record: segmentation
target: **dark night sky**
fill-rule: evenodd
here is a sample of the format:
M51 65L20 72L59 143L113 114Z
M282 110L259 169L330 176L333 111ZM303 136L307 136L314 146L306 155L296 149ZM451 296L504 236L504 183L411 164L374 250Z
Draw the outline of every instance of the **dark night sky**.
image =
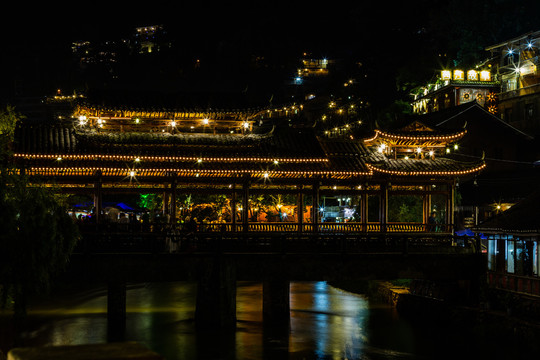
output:
M149 1L141 3L118 1L96 1L63 5L44 3L29 6L25 3L14 3L15 8L5 13L0 25L3 29L2 58L4 65L0 68L3 85L9 87L15 74L24 72L29 67L37 79L69 55L71 42L75 40L115 40L129 36L137 26L164 24L171 34L187 53L192 52L211 51L225 44L277 53L289 53L296 56L307 50L319 56L337 57L354 56L377 68L373 72L382 77L383 69L394 69L412 64L427 64L427 73L438 71L435 55L444 49L456 48L467 33L467 41L481 39L480 43L485 46L501 40L502 33L511 37L523 32L540 29L539 20L530 15L540 10L540 2L536 0L489 0L478 2L459 0L426 0L393 2L371 1L337 1L321 4L291 1L287 3L254 1L247 2L163 1ZM381 81L379 92L394 91L396 78L391 74L384 74L389 77ZM410 78L419 76L411 72Z
M24 42L26 46L42 48L47 47L55 48L76 39L108 39L126 36L137 26L151 25L159 23L164 24L174 33L197 42L211 42L233 37L241 37L252 36L287 44L331 46L336 43L349 43L370 42L388 36L404 23L418 23L421 19L418 6L411 6L403 2L390 6L381 3L351 2L336 1L322 5L302 2L290 2L285 5L274 2L253 1L249 2L225 2L184 1L172 2L149 1L139 4L131 2L122 7L123 2L113 1L105 2L94 1L85 3L86 7L80 5L64 6L38 4L27 8L23 5L16 5L13 15L1 22L8 35L8 42Z

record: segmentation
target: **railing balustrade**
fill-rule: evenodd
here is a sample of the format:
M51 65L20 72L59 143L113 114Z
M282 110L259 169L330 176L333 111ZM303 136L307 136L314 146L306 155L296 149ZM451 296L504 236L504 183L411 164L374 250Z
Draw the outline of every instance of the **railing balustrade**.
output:
M383 224L379 223L365 223L357 222L335 223L320 223L316 225L312 223L307 223L299 224L295 222L248 222L245 229L243 223L202 223L198 224L197 231L205 233L225 232L228 233L245 232L275 232L279 233L288 232L313 233L420 233L424 232L453 233L453 224L447 224L400 223L396 222ZM177 231L183 231L187 230L186 224L178 224L174 225L162 223L157 223L146 226L139 223L133 224L109 223L105 223L97 225L92 223L81 224L81 229L89 229L93 230L99 225L100 231L111 232L142 231L161 232L173 229Z
M358 222L336 223L320 223L316 225L309 223L300 224L293 222L248 222L247 231L252 232L298 232L301 227L301 232L310 233L316 232L325 233L332 232L347 233L370 232L383 232L383 226L379 223L362 223ZM441 224L405 223L385 223L386 232L442 232L451 233L453 230L453 225L449 224ZM233 224L229 223L208 223L208 224L198 224L198 231L205 232L233 232L244 231L243 224L239 223L235 224L233 230ZM178 224L178 230L184 229L183 224Z
M437 253L474 252L474 247L466 246L456 246L456 239L451 233L421 232L339 232L336 224L324 224L330 230L326 232L301 233L293 230L298 229L297 224L267 224L257 227L258 231L223 231L206 231L190 232L171 228L158 231L108 231L103 228L96 227L82 231L83 238L75 252L84 253L135 252L147 253L208 252L273 253L386 253L433 252ZM358 229L363 229L366 224L356 224ZM278 229L288 231L275 231ZM344 224L339 224L344 228Z
M488 272L488 284L493 287L500 289L540 296L540 278L536 277L526 276L521 276L512 274L492 272Z

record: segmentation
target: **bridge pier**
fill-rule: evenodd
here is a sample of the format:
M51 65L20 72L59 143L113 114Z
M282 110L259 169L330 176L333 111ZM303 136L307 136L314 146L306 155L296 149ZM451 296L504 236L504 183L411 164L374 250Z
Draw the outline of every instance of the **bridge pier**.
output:
M108 341L112 342L123 341L125 336L126 324L126 281L111 280L108 282L107 295L107 333Z
M195 318L197 327L203 330L217 330L234 329L236 326L236 272L235 265L232 261L224 259L220 257L216 257L205 262L202 266L198 281Z
M263 335L264 333L263 347L266 348L265 353L268 359L288 358L290 327L290 283L287 278L278 276L265 279L263 282Z
M286 328L288 329L290 325L290 283L288 279L284 277L273 277L263 280L263 321L265 326L276 327L281 329Z

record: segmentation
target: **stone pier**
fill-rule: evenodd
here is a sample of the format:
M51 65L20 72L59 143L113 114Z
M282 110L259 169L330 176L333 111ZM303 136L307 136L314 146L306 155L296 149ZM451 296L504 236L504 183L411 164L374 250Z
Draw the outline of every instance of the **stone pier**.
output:
M224 260L219 256L204 263L199 275L198 283L195 318L197 327L208 330L213 329L218 330L235 328L236 324L236 271L234 263L229 260Z

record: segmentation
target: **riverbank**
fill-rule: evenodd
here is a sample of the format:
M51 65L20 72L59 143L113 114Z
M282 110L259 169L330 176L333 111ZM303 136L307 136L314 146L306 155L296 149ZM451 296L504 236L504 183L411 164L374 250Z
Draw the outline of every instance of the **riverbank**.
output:
M344 290L364 294L371 300L375 302L380 302L394 306L401 317L428 327L434 327L443 324L452 331L462 333L464 342L469 338L482 338L485 343L495 345L500 341L510 342L515 349L517 358L526 358L526 356L540 353L540 317L539 313L540 305L540 299L534 299L513 294L509 294L493 289L486 290L483 296L482 303L476 304L464 303L451 296L452 285L402 280L398 282L369 281L359 284L351 284L337 283L332 285Z

